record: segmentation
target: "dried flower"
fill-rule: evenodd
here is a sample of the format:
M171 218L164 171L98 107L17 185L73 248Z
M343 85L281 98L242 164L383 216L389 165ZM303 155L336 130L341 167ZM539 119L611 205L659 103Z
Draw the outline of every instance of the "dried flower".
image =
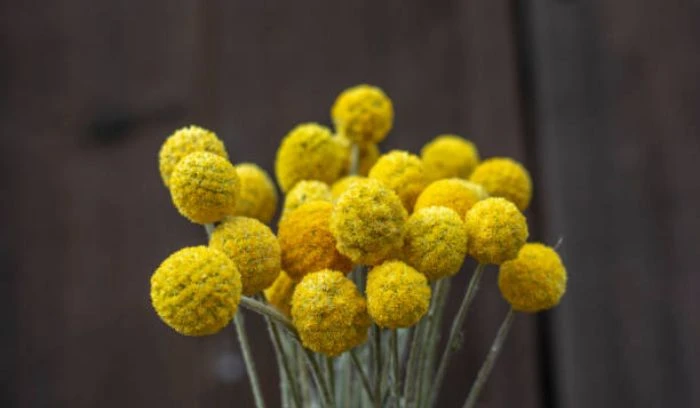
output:
M313 351L333 356L340 354L366 341L368 330L371 323L367 310L366 302L353 283L340 272L329 270L323 270L306 275L297 285L292 298L292 319L304 346Z
M337 98L331 110L332 119L338 133L343 135L353 142L362 145L381 142L392 128L394 114L392 102L389 98L380 88L368 85L358 85L342 92Z
M467 235L462 220L456 212L446 207L429 207L417 211L410 216L406 225L406 233L403 251L406 262L431 280L435 280L456 274L460 269L466 256L467 242Z
M488 194L482 186L468 181L456 178L437 180L430 184L419 196L414 207L414 211L434 206L440 206L449 208L453 210L463 219L470 208L477 202L488 197Z
M234 212L240 189L240 182L236 171L232 164L226 159L214 154L206 152L196 152L190 154L178 163L169 180L171 196L174 204L180 213L191 221L200 224L212 223L220 220Z
M416 200L419 194L424 190L427 185L427 181L425 177L423 163L417 156L404 151L394 150L380 157L380 158L370 171L369 178L375 179L380 181L396 192L408 212L412 211Z
M296 282L290 278L288 274L283 270L282 270L272 285L267 288L263 292L268 303L273 306L287 317L291 317L291 302L295 287L296 287Z
M243 295L252 296L272 284L279 274L281 267L280 246L276 237L268 226L255 219L246 217L229 217L219 224L211 235L210 247L219 250L227 255L234 263L241 274Z
M181 334L191 336L202 336L216 333L228 324L237 310L241 294L241 278L235 265L222 253L204 246L184 248L174 253L162 262L151 277L151 298L153 306L160 318L169 326Z
M481 264L498 264L516 257L520 249L525 243L529 234L526 220L524 216L512 202L502 198L488 198L475 204L466 214L465 223L467 235L467 252Z
M330 202L333 200L330 188L327 184L316 180L304 180L299 182L289 191L285 197L285 201L284 205L283 214L289 213L303 204L307 202L316 201L323 201Z
M298 182L302 180L319 180L331 185L339 177L344 165L343 149L333 138L329 129L316 123L306 123L297 126L288 133L283 140L277 152L275 170L278 182L283 192L287 192Z
M425 276L408 265L400 261L388 261L372 269L368 274L366 291L368 312L377 325L393 329L409 327L417 323L427 311L430 303L431 290Z
M323 201L313 201L303 205L287 214L280 222L278 234L282 253L282 266L293 279L298 280L309 273L324 269L331 269L348 273L352 268L352 262L336 249L337 242L330 230L329 222L333 208L333 204Z
M273 182L267 173L257 165L250 163L242 163L235 166L238 175L241 183L240 194L235 209L234 215L254 218L268 225L275 215L278 198L276 189Z
M480 184L486 189L490 196L497 197L502 197L512 202L522 211L528 208L532 195L532 184L530 176L526 169L520 163L508 158L491 158L483 162L475 169L470 178L470 181Z
M567 273L558 254L550 247L537 243L528 243L521 248L516 259L504 262L500 267L498 279L498 284L503 297L510 303L514 310L525 312L536 312L549 309L557 305L566 291Z
M471 142L456 135L450 135L448 134L439 136L424 146L421 151L421 157L425 166L427 178L431 181L454 177L467 179L479 163L479 154L475 145Z
M159 168L161 176L166 187L169 186L169 179L177 164L184 158L191 153L203 151L209 152L228 160L228 155L222 141L217 137L215 133L197 126L190 126L179 129L166 139L161 148L159 154Z
M391 253L403 245L404 225L407 218L407 213L398 197L394 192L379 181L368 179L363 179L351 184L337 201L330 218L330 229L337 242L337 250L348 257L355 263L372 265L380 262Z

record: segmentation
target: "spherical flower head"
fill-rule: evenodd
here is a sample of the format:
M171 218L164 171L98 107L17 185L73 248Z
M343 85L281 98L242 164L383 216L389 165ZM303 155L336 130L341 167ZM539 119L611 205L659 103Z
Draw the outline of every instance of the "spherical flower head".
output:
M414 209L416 212L421 209L436 206L440 206L449 208L453 210L463 219L470 208L479 201L488 197L488 194L482 186L462 179L454 178L435 181L430 184L419 196L415 204Z
M380 157L380 158L370 171L369 178L375 179L380 181L396 192L408 212L412 211L417 198L427 185L427 180L425 176L423 162L416 156L404 151L394 150Z
M357 175L366 176L379 158L381 154L379 147L375 144L371 143L364 145L358 145L358 152ZM353 143L343 135L338 134L333 139L344 149L345 165L343 170L343 174L350 174L352 165L352 149Z
M277 239L269 227L255 219L246 217L228 217L214 229L210 241L210 247L219 250L228 256L237 267L241 275L242 283L242 291L244 295L251 296L270 286L276 279L281 269L281 250Z
M392 101L380 88L363 84L344 90L337 98L331 110L331 115L337 131L353 142L362 145L381 142L392 128L394 114Z
M415 325L425 314L429 308L431 293L431 289L425 276L410 266L400 261L388 261L372 269L368 274L366 291L368 312L373 321L379 326L392 329L409 327Z
M530 243L523 246L519 252L517 258L503 263L500 267L498 279L499 288L504 298L516 311L527 312L536 312L552 308L558 304L566 290L567 272L558 254L551 248L538 243Z
M298 182L302 180L319 180L331 185L339 177L344 167L344 152L341 146L335 142L329 129L316 123L305 123L297 126L285 136L277 152L275 170L278 182L283 192L287 192Z
M278 198L277 192L273 181L265 171L256 165L251 163L242 163L235 166L238 175L241 183L240 194L235 209L234 215L254 218L268 225L275 215Z
M337 250L348 257L355 263L360 264L373 265L380 262L403 245L404 227L407 217L407 213L400 200L394 192L379 181L370 179L363 179L351 184L345 192L338 199L331 215L330 224L330 229L337 242Z
M285 214L289 213L303 204L308 202L317 201L323 201L330 202L333 200L330 188L327 184L316 180L304 180L297 183L286 195L283 212Z
M331 194L334 201L337 201L341 195L345 192L350 185L359 180L365 179L365 177L359 176L348 176L340 179L334 183L331 187Z
M166 187L169 186L169 180L174 169L181 160L191 153L202 151L210 152L219 156L225 159L229 158L222 141L217 137L215 133L197 126L190 126L179 129L166 139L161 148L159 154L159 168L161 176Z
M529 234L526 220L524 216L512 202L502 198L488 198L477 203L466 213L465 226L467 234L467 253L483 264L500 264L517 256L519 250L525 243Z
M150 293L153 306L160 318L169 326L182 335L201 336L217 333L229 323L237 310L241 294L241 278L235 264L222 253L204 246L183 248L174 253L161 263L152 276Z
M479 163L480 159L478 151L475 145L471 142L456 135L440 135L423 147L421 151L421 157L425 165L427 178L432 181L448 178L468 178Z
M282 252L282 267L294 280L299 280L306 274L324 269L331 269L348 273L352 268L352 262L336 249L337 242L330 230L329 222L333 209L333 204L325 201L313 201L305 204L286 214L279 224L278 236Z
M175 168L170 178L170 191L173 202L180 213L194 223L203 224L211 223L221 220L227 215L233 214L240 191L240 181L234 166L226 159L208 152L195 152L182 159Z
M291 300L296 286L296 282L290 278L288 274L283 270L282 270L272 285L267 288L263 292L268 303L286 316L291 318Z
M291 311L293 323L297 330L304 346L313 351L331 356L336 356L365 342L371 321L367 312L366 302L353 283L340 272L329 270L323 270L306 275L297 285L292 298L292 306Z
M456 212L446 207L428 207L415 212L410 216L406 225L406 234L404 244L404 258L406 262L431 280L435 280L454 275L460 270L466 255L467 243L467 235L462 220Z
M477 183L483 186L492 197L502 197L512 202L522 211L528 208L532 197L532 184L530 176L527 170L520 163L508 158L491 158L481 163L474 171L470 177L470 181Z

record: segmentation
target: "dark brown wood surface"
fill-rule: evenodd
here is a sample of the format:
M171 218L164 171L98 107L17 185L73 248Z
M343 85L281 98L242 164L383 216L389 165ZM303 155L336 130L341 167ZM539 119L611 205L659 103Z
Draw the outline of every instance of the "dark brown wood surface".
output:
M0 170L2 335L2 406L40 407L47 406L251 406L253 402L232 329L208 338L184 338L167 329L153 314L148 295L150 274L163 258L180 247L204 242L203 230L178 216L158 175L156 157L161 142L174 128L194 122L212 128L223 138L234 162L254 161L271 171L278 140L296 123L313 120L329 124L329 108L338 91L364 81L382 86L395 100L396 127L382 149L404 148L415 152L438 133L455 132L475 140L484 156L507 155L526 162L533 172L537 194L529 215L533 238L551 243L564 236L562 251L570 273L570 290L558 311L542 316L520 315L483 396L483 407L700 406L697 382L700 377L698 274L692 268L700 239L700 182L694 165L700 157L697 113L700 107L700 8L690 1L655 2L655 7L625 0L614 4L565 1L323 2L166 1L162 2L54 1L37 3L5 1L0 6ZM496 269L489 269L465 330L465 346L453 359L439 406L460 406L507 308L495 285ZM271 407L278 405L274 356L261 320L249 314L254 350ZM452 286L451 309L455 309L471 272L469 263Z

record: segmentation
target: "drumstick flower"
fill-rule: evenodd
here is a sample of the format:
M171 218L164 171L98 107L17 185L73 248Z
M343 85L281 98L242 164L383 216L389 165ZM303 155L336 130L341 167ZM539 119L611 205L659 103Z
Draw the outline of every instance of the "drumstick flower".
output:
M421 149L421 157L425 166L427 178L431 181L454 177L458 178L467 179L479 163L480 159L478 151L475 145L471 142L459 136L455 135L445 134L437 137Z
M394 113L392 101L380 88L363 84L344 90L337 98L331 110L331 116L337 132L358 145L364 145L381 142L387 135L393 125Z
M159 168L161 176L166 187L169 185L169 179L177 164L184 158L191 153L205 151L219 156L228 160L229 157L222 141L213 132L195 125L179 129L166 139L159 152Z
M514 203L520 211L526 210L530 203L532 196L532 184L530 176L526 169L519 163L510 158L492 158L484 161L474 170L469 180L483 186L491 197L502 197Z

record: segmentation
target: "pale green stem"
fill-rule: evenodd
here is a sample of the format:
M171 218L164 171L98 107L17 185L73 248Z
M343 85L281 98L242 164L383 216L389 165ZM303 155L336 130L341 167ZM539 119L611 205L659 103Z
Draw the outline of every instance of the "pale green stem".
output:
M350 175L356 175L358 174L359 166L359 147L357 144L353 143L351 147L349 176Z
M419 401L419 406L423 406L430 400L430 392L433 382L433 376L435 368L435 361L439 340L441 336L442 322L451 282L449 278L443 278L436 283L434 297L434 303L431 307L430 318L430 328L428 334L428 340L425 347L426 353L424 366L420 374L421 391Z
M334 362L332 357L328 356L326 356L326 366L327 382L329 386L331 393L335 395L335 377Z
M426 327L426 320L422 319L417 326L414 326L413 333L406 371L406 378L404 384L404 397L406 406L410 408L415 405L416 390L418 374L419 363L422 347L423 333Z
M234 317L234 322L236 329L243 356L254 397L256 406L258 408L264 408L265 405L255 365L249 343L244 323L244 319L242 313L239 311Z
M392 362L393 374L392 391L393 397L396 402L396 406L400 406L400 397L399 393L400 387L400 366L398 344L398 333L396 328L391 331L390 345L392 352Z
M207 223L209 224L204 224L204 227L208 238L210 239L213 232L214 232L215 226L213 223Z
M381 408L382 398L382 394L381 390L382 386L382 354L381 331L380 327L375 325L374 328L374 376L375 383L374 386L374 403L376 408Z
M296 342L291 343L291 344L296 364L296 368L300 375L300 380L301 394L304 408L305 407L310 405L310 390L308 378L308 372L303 360L304 359L303 355L299 351L301 350L301 346Z
M319 392L324 406L330 407L334 406L333 398L324 379L323 373L318 364L313 353L309 349L304 348L304 352L308 363L311 369L312 374L318 386Z
M283 380L290 392L295 406L299 408L303 408L298 387L298 383L294 381L295 377L293 376L287 356L283 348L279 331L275 323L273 323L269 317L265 317L266 322L270 333L274 348L278 358L278 364L282 367L284 376L284 380Z
M365 373L359 358L356 353L355 349L350 350L350 355L355 368L355 370L358 374L361 380L363 386L368 397L373 401L373 397L372 388L369 381L368 377Z
M432 388L433 392L430 405L434 406L444 378L448 364L452 355L460 346L460 333L462 329L466 315L478 289L479 284L485 265L480 263L476 268L471 278L466 292L456 316L452 324L447 342L441 358L435 378L434 384Z
M290 320L280 312L264 303L252 298L245 296L241 296L241 300L240 305L247 309L255 312L265 317L269 317L274 322L279 324L284 328L298 341L299 341L298 333Z
M485 384L502 349L502 347L507 336L514 319L515 313L511 307L508 312L498 331L497 335L483 364L464 404L464 408L475 408L480 393Z

